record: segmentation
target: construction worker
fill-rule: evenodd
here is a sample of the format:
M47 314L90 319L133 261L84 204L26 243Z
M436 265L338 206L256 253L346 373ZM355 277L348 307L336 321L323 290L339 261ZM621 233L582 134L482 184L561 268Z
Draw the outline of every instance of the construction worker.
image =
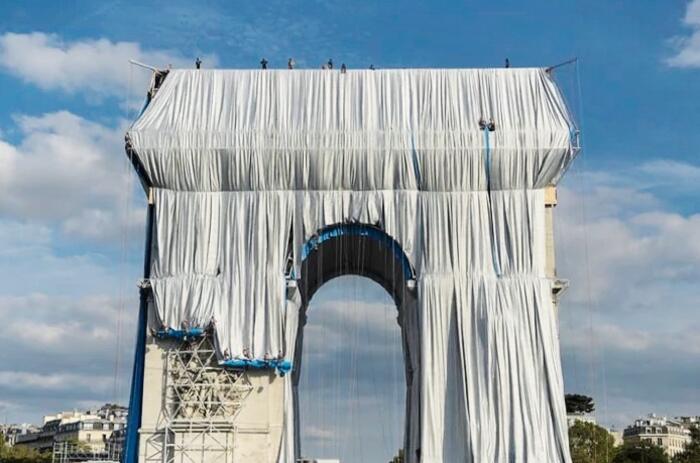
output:
M201 67L202 62L200 58L198 57L197 56L195 63L195 65L196 69L200 69Z
M261 69L265 70L267 69L268 61L264 58L262 58L261 62L260 60L261 68Z
M344 64L346 63L342 63L341 68L341 73L346 73L347 69L346 65Z
M333 62L331 58L329 58L327 64L327 69L333 70L331 69L333 69Z
M290 57L288 60L288 69L293 70L296 64L294 59Z

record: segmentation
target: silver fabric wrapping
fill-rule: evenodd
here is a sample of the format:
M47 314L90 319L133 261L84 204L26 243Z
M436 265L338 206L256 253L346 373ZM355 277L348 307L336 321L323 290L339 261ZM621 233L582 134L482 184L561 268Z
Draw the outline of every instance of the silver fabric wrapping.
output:
M166 326L177 327L185 320L198 325L216 319L219 347L237 355L248 349L257 358L280 353L293 360L301 301L286 289L285 267L290 251L299 276L303 243L325 227L346 221L377 225L400 244L417 274L417 299L402 307L404 335L413 350L416 381L410 393L407 461L414 462L419 448L422 462L569 462L556 316L552 301L552 283L545 274L544 187L556 183L574 157L571 122L562 97L550 77L541 69L469 70L307 71L171 71L149 106L129 131L130 142L155 192L156 222L151 280L157 312ZM279 463L293 462L298 450L294 437L293 387L289 375L285 380L285 433ZM494 120L495 132L479 129L479 119Z

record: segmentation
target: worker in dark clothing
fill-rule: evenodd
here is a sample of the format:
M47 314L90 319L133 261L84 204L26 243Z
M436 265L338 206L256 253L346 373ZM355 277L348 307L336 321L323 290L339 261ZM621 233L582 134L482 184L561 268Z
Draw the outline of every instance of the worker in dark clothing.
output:
M296 64L294 59L290 57L288 60L288 69L293 70Z
M341 73L346 73L347 69L347 68L345 64L344 62L341 66Z
M333 63L332 59L329 58L328 62L327 63L327 69L331 69L332 71L333 67Z
M200 69L201 67L202 62L200 58L198 57L197 56L195 63L196 69Z
M262 58L261 62L260 60L261 68L261 69L265 70L267 69L268 61L264 58Z
M485 130L486 129L490 132L494 132L496 127L494 122L492 118L490 118L487 122L485 119L481 118L478 123L478 125L481 130Z
M375 70L375 68L373 64L370 64L369 69L371 70Z
M506 58L505 61L505 68L510 68L510 62L508 58Z

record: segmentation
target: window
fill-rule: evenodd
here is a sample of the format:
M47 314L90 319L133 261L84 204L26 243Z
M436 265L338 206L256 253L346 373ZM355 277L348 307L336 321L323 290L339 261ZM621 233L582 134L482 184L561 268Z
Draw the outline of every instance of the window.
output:
M660 446L663 445L663 441L662 438L658 438L657 440L657 444Z

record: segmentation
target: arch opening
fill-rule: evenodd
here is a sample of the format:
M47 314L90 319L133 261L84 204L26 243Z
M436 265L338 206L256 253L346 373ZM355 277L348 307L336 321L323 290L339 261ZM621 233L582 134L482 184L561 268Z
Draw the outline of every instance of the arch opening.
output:
M391 299L397 310L398 334L395 338L400 347L403 363L402 371L405 402L403 413L403 441L396 442L395 450L400 449L407 452L415 446L416 425L412 426L411 421L416 421L419 405L416 401L417 388L412 388L418 369L417 357L419 341L416 307L415 272L408 258L399 244L379 227L358 223L332 225L321 230L303 246L299 278L297 282L302 301L300 312L294 362L295 367L293 375L295 420L295 447L305 457L317 457L305 454L301 439L301 423L309 424L300 414L299 387L302 371L309 371L310 366L304 365L304 341L309 309L312 299L326 283L339 277L355 276L354 280L367 290L372 289L369 279L381 286ZM352 304L346 304L344 310L353 310ZM339 280L329 287L343 286ZM349 302L357 301L357 297L348 297ZM386 365L387 371L397 363ZM357 310L356 316L362 316L362 312ZM371 427L373 423L365 423Z
M301 276L299 283L303 304L307 306L314 294L326 282L341 275L357 275L369 278L383 287L395 301L399 309L412 288L412 283L415 278L415 272L399 243L377 226L357 223L350 224L337 224L326 227L306 242L302 250Z

